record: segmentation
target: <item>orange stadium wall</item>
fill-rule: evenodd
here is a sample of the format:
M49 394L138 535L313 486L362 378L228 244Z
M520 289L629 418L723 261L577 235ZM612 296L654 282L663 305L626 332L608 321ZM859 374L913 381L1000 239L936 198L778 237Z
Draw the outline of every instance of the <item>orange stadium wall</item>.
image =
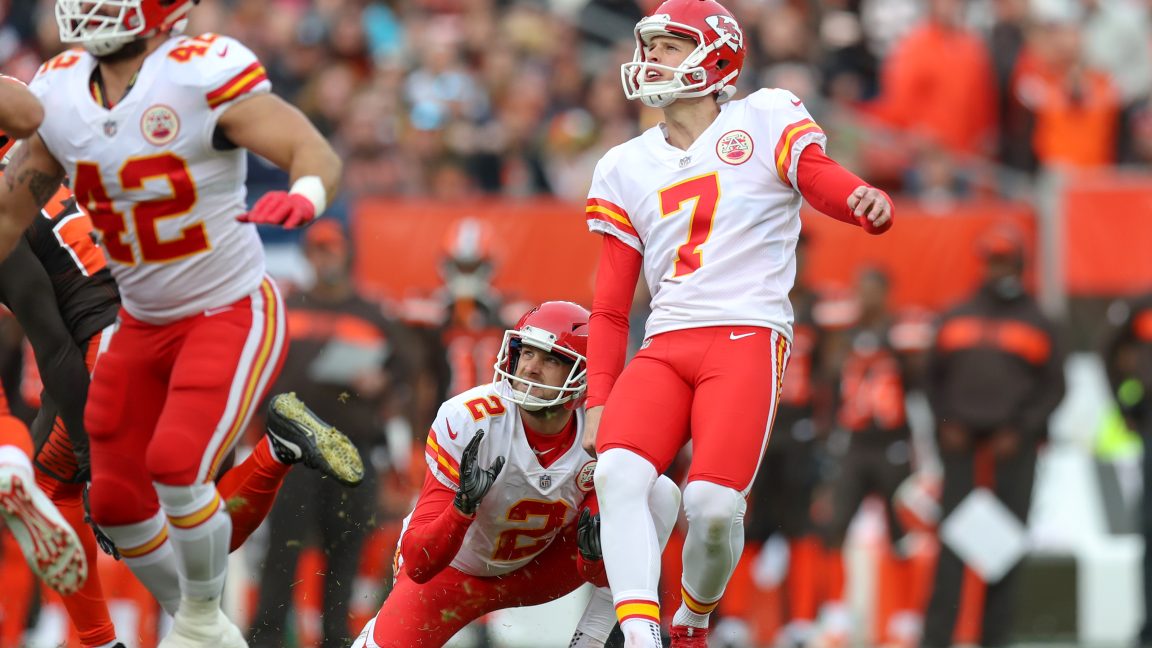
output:
M1152 175L1111 171L1102 173L1082 174L1068 179L1060 198L1065 282L1068 293L1075 296L1108 296L1141 294L1152 290L1152 207Z
M509 297L535 302L550 299L570 299L590 306L600 237L587 232L581 205L554 201L492 201L460 205L430 202L371 199L358 202L354 216L358 276L366 288L393 299L430 293L439 283L438 265L447 228L455 219L471 216L489 223L494 234L496 265L494 284ZM813 241L807 267L808 278L819 286L850 286L855 272L864 265L880 266L890 272L895 306L946 307L964 297L977 284L982 270L975 253L977 239L995 223L1010 219L1034 241L1034 217L1029 207L1008 203L967 204L953 212L926 212L909 203L897 205L898 225L887 235L876 237L807 209L802 216L805 230Z

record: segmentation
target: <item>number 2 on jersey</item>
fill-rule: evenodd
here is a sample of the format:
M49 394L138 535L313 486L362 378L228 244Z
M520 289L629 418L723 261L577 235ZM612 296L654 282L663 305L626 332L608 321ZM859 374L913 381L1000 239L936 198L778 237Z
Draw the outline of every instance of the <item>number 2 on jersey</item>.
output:
M710 236L720 194L718 173L713 172L674 184L659 191L661 216L666 217L679 213L684 203L690 200L694 201L690 215L687 241L677 248L673 277L680 277L693 273L701 267L703 261L701 248Z
M124 214L116 211L102 180L101 171L94 162L78 162L74 179L76 201L90 213L95 227L101 231L104 246L110 258L122 264L133 265L138 262L168 262L188 257L210 249L204 222L198 221L181 229L178 236L162 240L157 226L159 221L184 215L191 211L197 200L196 188L184 160L171 153L128 159L119 170L119 181L124 192L143 191L146 180L161 179L168 182L171 192L169 197L137 202L132 209L132 220L139 249L139 259L130 244L122 239L128 227Z
M504 530L498 537L492 559L499 561L514 561L537 553L547 546L556 532L563 526L569 506L565 501L550 502L530 499L525 499L518 502L509 509L506 515L507 521L522 522L534 517L545 518L541 527L526 529L521 528ZM522 542L522 538L528 541Z
M503 414L506 410L500 398L495 395L491 395L486 398L478 398L470 400L465 403L465 407L468 409L474 420L478 422L483 419L490 416L497 416Z

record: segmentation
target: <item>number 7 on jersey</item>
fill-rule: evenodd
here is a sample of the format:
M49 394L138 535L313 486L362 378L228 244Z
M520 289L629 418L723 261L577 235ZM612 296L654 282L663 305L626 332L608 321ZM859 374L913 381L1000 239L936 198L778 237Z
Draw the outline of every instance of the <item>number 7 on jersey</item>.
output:
M690 200L694 201L689 220L687 241L677 248L673 277L680 277L693 273L701 267L703 260L701 249L710 236L720 194L719 178L716 172L689 179L664 188L659 191L661 218L681 213L684 203Z

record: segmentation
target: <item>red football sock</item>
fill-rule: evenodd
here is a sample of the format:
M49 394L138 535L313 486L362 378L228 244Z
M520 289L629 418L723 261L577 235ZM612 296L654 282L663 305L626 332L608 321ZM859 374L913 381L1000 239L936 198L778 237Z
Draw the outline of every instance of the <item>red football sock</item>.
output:
M261 439L247 459L224 474L217 486L232 519L232 530L230 551L235 551L262 522L270 510L280 486L291 467L274 459L266 437Z
M818 538L811 536L805 536L790 541L790 552L791 560L786 584L790 608L789 621L814 621L818 612L819 600L819 587L818 576L820 572L823 548Z
M89 569L86 581L76 594L60 597L67 612L77 631L80 642L85 646L94 646L107 644L116 640L116 631L112 622L97 567L98 549L95 536L84 520L84 512L82 500L82 485L61 483L43 473L37 473L37 483L49 496L63 516L76 532L83 548Z
M830 602L843 602L845 597L845 589L846 579L843 553L842 549L831 549L825 553L825 599Z

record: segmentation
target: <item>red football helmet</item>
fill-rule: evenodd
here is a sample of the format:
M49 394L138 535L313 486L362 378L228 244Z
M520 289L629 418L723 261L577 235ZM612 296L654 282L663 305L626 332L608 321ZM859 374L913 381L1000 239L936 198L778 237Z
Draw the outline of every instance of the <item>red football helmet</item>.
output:
M640 98L647 106L661 108L678 99L718 94L721 102L729 100L735 92L734 84L743 66L746 51L741 28L731 13L715 0L666 0L651 15L640 20L635 27L636 48L632 62L623 64L621 70L622 83L628 99ZM670 36L691 39L697 46L678 67L673 67L646 61L647 46L655 36ZM673 73L673 79L654 82L644 81L649 69Z
M173 29L199 0L56 0L55 11L61 43L79 43L90 53L96 56L111 54L132 41Z
M504 397L530 411L565 403L571 408L579 406L585 396L587 365L586 357L590 314L585 308L572 302L553 301L543 303L520 318L514 328L506 331L494 369L494 383L507 379L511 388ZM523 344L570 359L573 364L563 386L554 386L535 382L515 376L517 362ZM547 391L557 393L553 398L545 399L539 395Z

